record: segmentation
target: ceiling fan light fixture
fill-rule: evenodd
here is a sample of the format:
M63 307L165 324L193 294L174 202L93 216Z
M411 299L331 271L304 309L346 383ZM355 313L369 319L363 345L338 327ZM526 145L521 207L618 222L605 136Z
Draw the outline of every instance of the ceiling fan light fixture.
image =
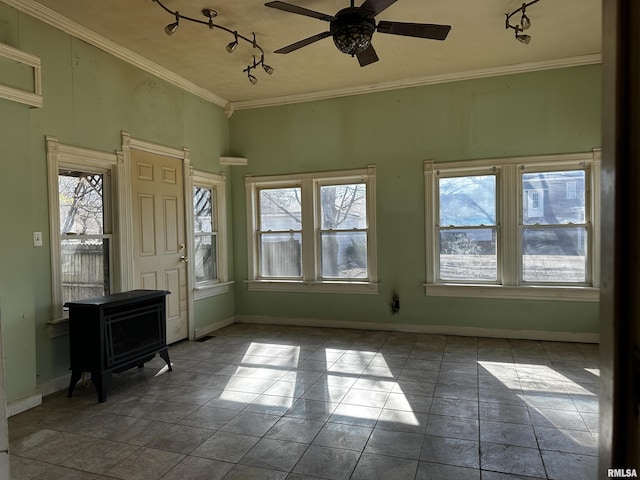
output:
M349 15L339 17L331 23L330 30L335 46L342 52L353 56L367 49L371 43L371 39L375 29L375 23L359 16Z
M451 25L382 21L376 23L375 17L398 0L364 0L357 8L354 0L350 0L350 6L339 11L334 15L330 15L282 1L269 1L264 5L284 11L329 22L329 30L325 31L278 49L274 53L283 54L290 53L321 40L331 36L336 48L341 52L357 58L359 65L363 67L377 62L379 59L371 41L374 32L435 40L444 40L451 29Z

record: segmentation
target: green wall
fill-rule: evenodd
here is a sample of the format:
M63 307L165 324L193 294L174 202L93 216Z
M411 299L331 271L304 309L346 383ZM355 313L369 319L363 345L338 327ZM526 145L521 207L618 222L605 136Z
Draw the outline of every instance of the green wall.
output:
M53 336L48 322L51 317L51 280L45 135L56 136L61 143L109 152L121 149L121 132L126 131L136 138L177 148L189 147L193 167L198 170L229 174L229 167L220 167L218 158L229 150L229 123L222 109L163 81L0 2L0 41L41 58L44 107L39 109L0 99L0 303L4 338L7 398L10 402L37 392L39 386L68 374L68 335ZM233 288L229 293L196 302L195 323L199 329L234 315ZM38 249L32 246L32 231L43 231L44 246ZM19 83L23 75L8 71L6 78ZM233 253L233 235L229 235L229 250ZM231 202L230 188L227 201Z
M234 169L232 182L234 231L236 252L246 252L246 214L244 173L260 175L361 168L369 164L376 164L379 295L292 294L248 291L243 281L248 277L246 255L235 256L236 287L236 314L353 321L592 333L598 332L598 303L528 301L426 297L422 286L425 281L424 198L423 160L444 161L589 151L600 144L600 66L588 66L450 83L306 103L239 111L230 119L232 152L249 158L249 166ZM389 307L393 290L399 293L402 309L393 316Z

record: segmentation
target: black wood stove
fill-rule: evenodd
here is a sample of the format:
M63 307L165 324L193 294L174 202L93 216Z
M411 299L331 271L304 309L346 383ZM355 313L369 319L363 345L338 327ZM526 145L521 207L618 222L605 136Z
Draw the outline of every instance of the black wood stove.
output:
M90 372L92 381L96 387L99 403L104 402L112 372L118 373L134 367L140 368L158 353L165 361L169 370L172 370L166 343L166 295L171 292L161 290L133 290L125 292L67 303L64 306L69 308L70 356L71 379L68 391L68 397L72 396L74 387L84 372Z

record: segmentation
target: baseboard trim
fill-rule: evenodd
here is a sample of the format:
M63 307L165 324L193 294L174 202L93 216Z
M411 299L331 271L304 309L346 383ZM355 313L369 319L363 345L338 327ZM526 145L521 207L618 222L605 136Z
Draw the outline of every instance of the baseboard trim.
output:
M23 397L17 400L11 402L7 404L7 417L13 416L38 406L42 404L42 396L39 392L38 393Z
M41 395L44 397L46 396L68 388L71 377L71 373L55 378L38 386Z
M323 319L282 317L255 315L238 315L234 318L236 323L255 324L266 324L300 326L377 330L399 332L468 336L532 340L589 343L600 343L599 334L595 333L546 331L530 330L496 329L486 328L401 323L344 321Z
M236 321L236 317L234 316L214 323L200 328L196 328L194 333L195 335L195 339L202 337L211 333L219 329L232 325Z

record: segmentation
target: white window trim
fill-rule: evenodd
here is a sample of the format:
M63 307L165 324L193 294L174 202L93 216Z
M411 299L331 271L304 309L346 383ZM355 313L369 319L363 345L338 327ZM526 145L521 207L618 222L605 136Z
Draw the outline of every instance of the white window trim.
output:
M118 162L119 155L61 144L56 137L47 136L46 140L49 195L50 242L52 287L52 318L49 323L54 324L68 321L68 314L63 307L63 294L61 272L60 231L58 181L59 170L63 168L80 169L92 168L98 171L108 172L111 177L111 220L112 224L111 245L111 252L115 254L111 256L110 272L111 288L115 288L113 284L116 277L114 268L116 253L118 249L116 232L117 224L115 216L116 186L115 172Z
M193 262L188 262L188 272L193 284L193 296L195 300L228 293L230 285L235 282L228 280L227 229L226 202L226 175L193 170L190 176L190 184L188 189L190 193L187 214L187 223L190 227L190 233L188 237L189 251L194 253L195 249L193 206L193 187L198 186L212 189L215 193L214 205L217 231L216 251L217 259L217 280L197 283L195 279L195 268Z
M425 295L430 296L517 299L593 302L599 302L600 242L600 184L601 150L597 148L591 152L491 159L435 163L431 161L424 161L425 199L425 224L426 270ZM587 168L588 172L586 189L589 189L586 208L590 209L591 228L588 248L592 255L587 274L591 279L591 286L544 286L520 285L518 278L520 242L517 225L522 200L521 196L520 175L521 169L527 167L539 169ZM497 187L501 250L498 257L498 264L501 274L501 285L436 282L438 257L436 237L436 224L438 213L437 175L439 171L446 171L446 174L473 175L498 170L499 183ZM502 194L504 190L517 193L517 202L511 196Z
M248 274L248 291L299 292L314 293L367 294L377 295L378 291L377 253L376 228L376 165L370 165L363 169L268 176L259 176L245 175L247 216ZM365 182L367 191L367 250L369 279L365 281L341 280L321 280L319 270L319 248L316 203L319 185L343 184L352 181ZM303 279L259 279L259 258L256 232L258 227L258 191L262 188L273 188L297 186L302 187L303 246L302 251Z

